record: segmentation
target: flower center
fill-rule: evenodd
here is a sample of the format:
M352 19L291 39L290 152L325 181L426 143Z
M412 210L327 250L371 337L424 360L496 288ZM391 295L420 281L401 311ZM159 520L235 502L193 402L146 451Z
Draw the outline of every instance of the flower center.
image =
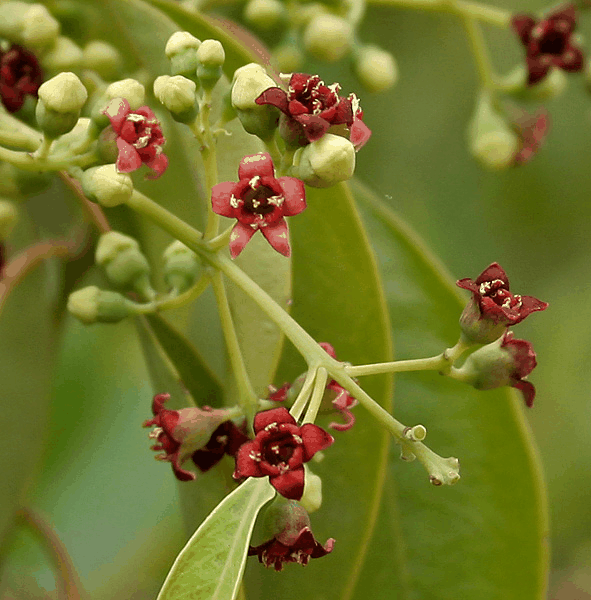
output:
M269 464L275 466L284 464L287 468L287 464L292 456L298 443L292 434L288 433L280 434L268 441L263 452L265 461Z
M540 52L541 54L562 55L567 45L567 38L562 30L561 32L555 28L552 28L543 36L539 43Z
M497 279L492 281L481 283L479 289L481 296L485 296L490 297L497 305L506 309L517 310L522 306L522 300L520 295L513 295L505 287L505 283L501 280Z
M283 196L279 196L275 195L272 189L264 185L260 185L257 180L242 196L243 208L247 213L263 216L273 212L276 208L281 206L284 200Z

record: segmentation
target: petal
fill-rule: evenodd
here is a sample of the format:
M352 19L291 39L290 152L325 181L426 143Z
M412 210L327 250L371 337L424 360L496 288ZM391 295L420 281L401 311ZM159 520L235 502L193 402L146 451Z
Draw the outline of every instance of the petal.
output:
M535 388L533 384L527 381L514 380L511 385L522 392L525 402L526 406L532 408L535 397Z
M340 410L341 415L344 417L345 421L344 423L333 422L329 423L329 427L337 431L345 431L350 429L354 426L356 419L352 412L348 409L345 408Z
M224 457L224 450L222 449L210 450L202 449L194 452L191 459L201 472L206 472L218 463Z
M475 293L478 293L478 286L475 281L470 278L465 278L460 280L456 281L456 285L459 287Z
M319 342L319 346L332 358L336 360L336 353L333 346L331 344L324 342L320 343Z
M543 63L540 56L527 56L526 61L528 72L528 85L533 85L537 83L543 79L547 74L552 64Z
M188 481L195 480L196 478L195 474L189 471L182 468L178 462L178 455L174 455L169 458L172 465L173 471L177 479L181 481Z
M306 114L293 117L294 120L300 124L303 128L304 133L308 142L312 142L322 138L329 128L330 127L330 123L324 119L318 116Z
M122 173L128 173L137 170L142 164L141 157L133 146L122 139L123 138L118 137L116 142L119 153L116 163L117 170Z
M356 119L351 126L350 131L350 141L354 146L356 151L357 151L364 146L371 136L371 131L363 121L359 119Z
M287 95L285 91L277 87L271 87L260 94L255 101L257 105L272 105L288 115L288 104Z
M264 177L265 176L274 177L274 166L270 154L266 153L257 153L259 154L244 156L242 159L239 168L238 175L240 180L249 180L256 176Z
M166 170L168 166L169 162L167 157L164 153L160 152L156 156L152 161L146 162L146 165L155 172L146 176L147 179L156 179L160 177Z
M234 217L234 210L230 203L233 190L237 183L231 182L223 182L213 186L211 198L213 212L222 216L230 217Z
M256 435L270 425L275 424L279 425L284 423L293 425L297 425L295 418L291 415L287 409L283 407L258 412L255 416L253 425Z
M498 280L502 281L504 285L505 289L509 290L509 281L507 276L504 270L497 262L494 262L486 268L478 277L475 281L475 284L478 286L483 283Z
M257 230L241 223L237 222L231 233L229 247L232 259L237 257L241 253L245 246Z
M570 4L559 10L547 16L547 20L565 21L568 22L571 31L575 28L576 22L576 10L574 4Z
M271 484L281 495L289 499L298 500L302 498L304 487L304 482L305 476L303 466L297 469L287 471L279 475L270 477L269 480Z
M289 257L291 252L289 244L288 227L285 219L280 218L277 222L260 229L266 239L275 250L284 256Z
M128 101L124 98L117 98L112 100L102 112L108 117L114 130L119 134L126 118L130 111L130 106Z
M251 453L260 453L260 446L255 440L242 445L238 451L235 458L236 464L235 471L233 476L236 480L241 477L259 477L263 476L258 462L251 457Z
M282 206L284 216L293 216L298 214L306 208L305 193L305 184L300 180L293 177L280 177L278 180L282 189L285 200Z
M144 116L149 120L152 121L158 121L158 120L155 114L150 107L146 106L142 106L135 110L134 113L137 114Z
M534 297L528 296L521 296L522 305L520 309L520 316L522 320L527 316L533 312L538 311L543 311L549 306L548 303L541 301Z
M526 15L516 15L512 17L511 24L512 27L519 37L524 45L528 44L530 36L532 30L536 24L536 20L530 16Z
M557 66L568 72L579 72L583 67L584 59L582 51L578 48L569 44L561 56L554 61Z
M308 423L302 426L300 430L304 446L304 462L309 461L315 453L328 447L334 443L334 438L328 433L321 428L313 424Z
M333 124L343 124L341 123L351 124L354 119L354 116L352 107L352 103L350 98L341 98L336 108L335 113L330 121Z

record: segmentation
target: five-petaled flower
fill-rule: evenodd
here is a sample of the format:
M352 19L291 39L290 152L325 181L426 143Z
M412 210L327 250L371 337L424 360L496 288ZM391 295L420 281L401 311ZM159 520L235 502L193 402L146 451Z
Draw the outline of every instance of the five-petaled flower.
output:
M4 52L0 51L0 99L8 112L13 113L19 110L24 103L26 94L37 97L38 89L43 82L43 74L36 57L33 53L18 45L14 44Z
M321 428L311 423L298 426L293 416L284 408L277 408L257 413L254 420L255 439L242 445L236 455L236 467L234 475L236 479L243 477L269 477L270 482L283 497L298 500L303 496L305 474L303 463L308 462L315 453L328 447L334 442L334 438Z
M301 73L293 73L289 79L287 91L277 87L271 87L260 94L255 103L261 105L272 105L278 108L282 114L279 125L281 136L294 146L302 146L319 139L333 126L347 126L349 130L349 139L358 151L366 143L371 135L371 131L362 120L363 112L355 95L351 93L347 99L339 96L340 87L338 82L328 86L316 75L312 76Z
M576 11L574 3L563 7L539 21L529 15L519 14L512 17L512 26L526 49L526 61L528 72L528 84L532 85L537 83L545 77L553 65L568 72L577 72L583 68L583 55L581 51L573 42L572 38L576 23Z
M532 407L535 396L535 388L532 383L523 379L530 374L537 364L536 355L530 342L523 340L514 339L514 332L507 331L503 337L500 347L510 354L513 360L512 368L509 374L509 385L518 389L522 392L525 402L528 407Z
M238 219L231 233L229 246L232 258L238 256L253 235L260 230L272 247L285 256L291 255L288 236L288 227L284 217L297 215L306 208L305 195L305 186L301 180L291 177L283 177L275 178L274 167L271 157L267 152L246 156L241 160L238 172L239 182L221 182L212 188L212 210L219 215Z
M489 343L499 338L504 332L506 327L514 325L520 322L533 312L545 310L549 304L530 296L523 296L511 293L509 287L509 281L505 272L498 263L492 263L480 274L476 280L465 278L455 282L458 286L471 292L472 298L461 315L460 322L463 333L470 341L478 343Z
M116 142L118 153L116 167L119 172L128 173L137 170L142 164L146 164L154 173L147 178L155 179L161 176L168 167L168 159L161 149L165 141L159 121L152 110L147 106L143 106L132 112L129 103L125 98L117 98L110 102L103 112L109 118L112 128L116 135Z
M310 527L310 520L306 510L295 502L291 501L286 505L280 508L280 513L274 516L272 526L275 531L272 538L259 546L250 546L248 552L249 556L257 555L260 563L264 564L268 569L272 567L277 571L282 571L284 563L298 563L304 566L308 564L310 558L317 558L322 557L332 552L335 540L331 538L323 545L316 541Z
M159 460L170 462L178 480L187 481L195 479L195 474L182 468L181 464L190 458L202 472L209 470L226 454L234 457L240 446L249 439L228 417L228 411L213 409L206 407L201 408L193 407L176 410L169 410L163 407L170 398L170 394L158 394L153 398L152 407L154 418L144 422L143 427L156 427L149 436L157 442L151 449L164 452L155 456Z

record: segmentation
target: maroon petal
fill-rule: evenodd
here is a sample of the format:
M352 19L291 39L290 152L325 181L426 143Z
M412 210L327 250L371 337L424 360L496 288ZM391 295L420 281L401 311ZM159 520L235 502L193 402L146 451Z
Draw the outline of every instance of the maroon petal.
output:
M144 116L149 120L152 121L158 121L156 116L155 114L150 107L146 106L142 106L135 110L134 113L137 114Z
M305 184L300 180L293 177L280 177L278 180L282 189L285 200L282 206L284 216L293 216L298 214L306 208L305 193Z
M255 101L257 105L273 105L286 114L288 114L288 101L286 92L278 87L271 87L260 94Z
M256 232L256 229L243 224L238 221L231 232L229 247L232 258L236 258L242 251L248 242Z
M293 425L296 425L296 421L286 408L282 407L279 407L274 409L258 412L255 416L253 425L255 433L263 430L267 427L273 424L280 424L285 423Z
M330 123L324 119L318 116L307 114L303 114L292 118L302 126L305 135L308 142L312 142L322 138L329 128L330 127Z
M509 281L507 276L504 270L497 262L494 262L486 268L478 277L475 281L475 284L478 286L483 283L498 280L503 281L505 289L509 290Z
M315 453L328 447L334 443L334 438L328 433L321 428L313 424L308 423L302 426L300 430L304 446L304 462L308 461L313 457Z
M478 286L475 281L470 278L466 278L456 281L456 285L459 287L475 293L479 292L478 291Z
M532 408L534 401L536 392L533 384L527 381L518 380L514 380L511 385L522 392L525 402L526 406Z
M234 217L234 210L230 203L233 190L236 184L233 182L223 182L213 186L211 198L213 212L222 216L229 217Z
M303 465L302 467L292 470L287 471L279 475L270 477L269 480L271 484L281 495L289 499L298 500L302 498L304 487L304 483L305 475Z
M547 16L547 20L565 21L568 22L571 31L575 28L576 24L576 9L574 4L570 4Z
M522 320L527 316L533 312L538 311L543 311L550 305L534 297L528 296L521 296L522 305L520 309L520 316Z
M201 472L207 472L217 464L223 457L225 453L223 448L219 449L209 450L204 449L195 451L192 456L192 460Z
M340 414L346 419L344 423L333 422L329 423L329 427L337 431L345 431L350 429L354 426L356 419L352 412L349 409L345 408L340 410Z
M541 56L537 55L532 57L527 56L526 61L528 72L528 85L534 85L543 79L547 74L552 64L543 61Z
M137 170L142 164L141 158L136 149L130 144L118 136L116 142L119 153L116 163L117 170L121 173L128 173Z
M526 45L528 44L530 36L532 30L536 24L536 20L530 16L526 15L514 15L511 20L511 25L513 29L517 34L520 38L523 44Z
M289 244L289 240L288 227L285 219L281 218L278 221L261 229L261 232L273 248L282 255L289 257L291 252Z
M145 163L153 172L153 174L149 174L145 177L148 179L156 179L160 177L166 170L168 166L169 162L167 157L164 153L160 152L156 156L153 160Z
M324 342L320 343L319 342L319 346L330 356L334 359L336 360L336 353L333 346L331 344Z
M195 480L196 478L195 474L189 471L182 468L178 463L178 458L174 458L171 462L174 473L177 479L181 481L188 481Z
M249 180L256 176L263 177L265 176L274 177L274 166L270 154L266 153L258 153L260 154L251 155L243 157L240 164L238 174L240 180Z
M354 146L356 151L362 148L371 136L372 132L362 120L356 119L353 123L350 128L350 141Z
M582 51L578 48L569 44L561 56L554 60L555 65L568 72L579 72L583 67L584 59Z
M127 116L130 111L130 106L128 102L125 98L119 98L110 102L103 112L109 119L114 130L119 134Z
M241 446L236 455L236 468L233 476L236 480L241 477L260 477L264 475L260 468L260 462L253 459L251 455L257 455L260 451L260 445L255 441L245 443Z

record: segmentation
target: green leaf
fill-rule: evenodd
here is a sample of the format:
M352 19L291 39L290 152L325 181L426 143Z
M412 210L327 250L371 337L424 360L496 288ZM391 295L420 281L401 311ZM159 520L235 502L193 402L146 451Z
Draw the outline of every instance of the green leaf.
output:
M223 500L201 525L178 556L167 578L157 600L233 600L236 596L246 560L249 542L258 512L276 494L267 479L256 479L250 478Z
M307 189L307 210L290 220L293 273L293 316L318 342L330 342L335 348L338 359L359 363L391 360L390 329L376 263L347 187L342 185L327 190ZM340 599L353 589L363 563L368 540L371 536L382 496L385 462L391 440L389 435L360 408L356 408L357 423L349 432L333 432L336 441L325 453L324 461L308 463L313 472L321 476L323 483L323 507L311 516L313 533L322 544L330 537L336 538L335 549L330 555L310 562L304 573L297 565L287 565L280 576L252 560L247 569L246 588L248 600L279 598L283 600L299 600L311 598ZM275 384L293 380L306 368L303 360L290 344L286 344ZM362 381L367 392L387 409L391 408L392 387L390 377L373 377ZM329 422L341 420L337 414L321 416L318 423L326 427Z
M380 591L371 596L377 600L392 599L451 600L459 598L541 600L545 595L548 553L546 542L548 531L545 497L536 453L523 417L523 399L508 389L480 392L433 373L408 373L397 377L397 418L410 426L420 422L428 428L427 442L438 453L460 457L462 480L452 488L435 488L427 484L419 466L403 464L393 451L388 470L386 499L355 598L363 598L368 589ZM380 262L392 324L392 334L401 358L433 355L455 342L459 334L457 320L467 299L454 287L453 281L441 265L426 249L415 233L363 186L355 184L353 188Z

